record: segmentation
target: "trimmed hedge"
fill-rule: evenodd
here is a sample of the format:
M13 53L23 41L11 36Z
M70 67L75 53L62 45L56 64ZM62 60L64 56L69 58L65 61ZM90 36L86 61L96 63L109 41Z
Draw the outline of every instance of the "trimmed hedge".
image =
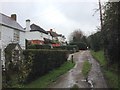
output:
M51 46L47 44L43 45L33 44L35 45L30 45L29 44L28 49L51 49Z
M25 57L26 62L28 60L31 55L32 59L32 67L30 67L31 69L31 71L26 79L26 83L27 83L38 78L39 77L47 73L57 67L58 67L66 61L67 61L67 55L68 51L64 50L44 50L46 49L42 50L30 49L29 50L25 50L23 53Z
M63 46L53 47L53 49L57 49L68 50L72 52L74 52L79 51L77 45L66 45L68 46Z
M87 44L83 42L72 42L74 43L70 43L70 45L77 45L80 51L81 50L87 50Z

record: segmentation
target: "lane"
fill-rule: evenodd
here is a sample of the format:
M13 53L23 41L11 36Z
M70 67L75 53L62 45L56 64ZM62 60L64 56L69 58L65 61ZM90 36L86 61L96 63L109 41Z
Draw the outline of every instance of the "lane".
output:
M75 64L76 62L76 64L73 69L72 69L65 74L60 76L57 81L53 82L50 86L49 84L49 88L70 88L75 84L80 88L90 88L90 86L83 76L81 70L82 72L83 63L86 59L87 60L92 64L91 71L90 71L88 76L88 80L93 82L93 88L107 88L107 86L104 78L102 72L101 72L99 63L94 59L93 58L91 54L90 55L90 51L86 50L87 51L81 51L76 53L75 52L73 57Z
M76 64L74 68L69 71L65 74L59 77L59 79L48 87L51 88L69 88L73 86L75 84L77 84L79 87L84 88L88 87L87 83L80 80L84 79L84 78L81 72L84 60L85 60L84 53L85 55L85 51L81 51L76 53L75 53L73 57L74 60Z
M103 76L103 72L102 74L99 63L94 59L90 53L90 51L88 51L87 53L86 51L88 58L89 61L92 65L92 67L90 72L89 73L88 79L93 81L94 87L95 88L107 88L107 85L105 80Z

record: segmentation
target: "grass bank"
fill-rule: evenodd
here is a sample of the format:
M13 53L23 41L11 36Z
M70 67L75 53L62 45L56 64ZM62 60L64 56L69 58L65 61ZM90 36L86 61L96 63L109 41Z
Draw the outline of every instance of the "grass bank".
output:
M105 59L103 50L97 52L91 51L92 56L99 62L101 66L105 66L107 62L106 61Z
M25 86L23 87L26 88L47 88L49 84L56 80L59 76L65 73L69 70L74 67L75 63L70 62L72 61L68 61L66 62L62 65L60 65L62 66L56 69L41 77L36 80Z
M87 77L89 72L91 68L91 65L88 61L87 59L83 64L82 73L84 76L85 77Z
M116 73L111 70L112 67L111 67L108 69L105 68L107 64L106 60L105 59L103 50L97 52L91 51L91 53L96 60L99 60L97 61L101 64L100 65L104 67L103 72L104 75L107 81L108 86L111 88L119 88L118 84L119 80L118 78L118 74Z

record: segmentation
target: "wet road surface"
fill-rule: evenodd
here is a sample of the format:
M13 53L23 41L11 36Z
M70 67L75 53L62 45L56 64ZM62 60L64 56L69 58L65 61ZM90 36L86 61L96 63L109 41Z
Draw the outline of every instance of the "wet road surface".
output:
M107 86L102 73L100 69L100 67L98 63L93 59L90 53L91 52L87 50L85 51L81 51L76 53L75 52L73 57L75 64L76 62L76 64L73 69L72 69L65 74L60 76L58 79L59 80L57 80L50 85L49 84L49 88L69 88L74 87L72 86L76 84L79 88L90 88L90 86L85 80L84 75L83 77L81 70L82 72L83 62L86 60L88 60L92 65L91 71L89 73L88 79L93 81L94 84L93 84L95 88L107 88Z

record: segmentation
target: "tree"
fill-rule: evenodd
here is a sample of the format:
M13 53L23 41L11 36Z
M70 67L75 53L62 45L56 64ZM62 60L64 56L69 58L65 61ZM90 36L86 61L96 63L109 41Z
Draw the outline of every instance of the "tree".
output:
M92 50L97 51L98 51L103 48L103 42L102 33L99 31L89 36L88 39L89 46Z
M87 48L87 42L86 35L85 37L80 29L73 31L70 36L70 45L76 45L80 48L78 49L86 50Z
M108 64L111 65L115 63L118 63L118 55L119 57L118 53L118 49L119 51L118 46L119 39L118 37L120 33L120 30L118 21L120 16L120 12L118 8L118 7L120 4L120 2L116 3L118 2L109 2L104 6L103 21L103 25L102 30L103 28L102 32L104 40L104 44L106 59L108 60Z
M68 41L73 42L80 42L82 37L83 37L83 34L81 30L80 29L73 31L70 35L70 40Z

